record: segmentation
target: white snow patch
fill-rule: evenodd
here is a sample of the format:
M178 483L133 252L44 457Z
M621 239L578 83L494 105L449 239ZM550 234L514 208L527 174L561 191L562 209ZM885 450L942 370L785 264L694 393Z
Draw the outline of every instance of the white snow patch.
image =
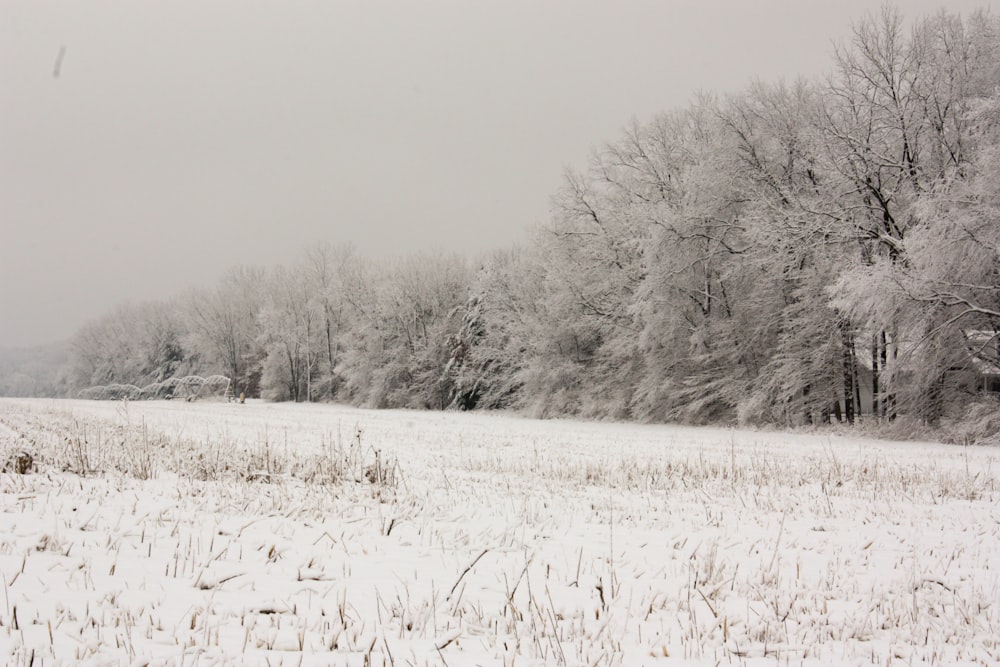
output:
M4 664L586 665L1000 664L1000 495L998 453L992 449L716 429L525 420L493 415L362 410L321 405L11 400L0 401L0 448L29 449L40 466L36 474L0 474L0 657Z

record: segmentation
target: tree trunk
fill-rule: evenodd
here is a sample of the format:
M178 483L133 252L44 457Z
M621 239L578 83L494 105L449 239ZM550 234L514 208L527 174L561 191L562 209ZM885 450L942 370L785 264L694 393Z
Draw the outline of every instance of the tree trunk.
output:
M312 403L312 363L311 330L311 320L307 316L305 324L305 331L306 335L305 339L306 355L306 400Z
M881 415L880 408L880 399L879 395L880 385L880 368L884 367L879 365L880 347L880 333L875 333L872 338L871 360L872 370L872 415L877 417ZM881 335L884 344L884 331Z
M852 334L850 351L851 359L851 366L854 375L853 379L854 393L854 409L855 417L860 416L863 412L860 391L861 384L858 369L857 357Z
M855 383L854 354L853 337L849 329L849 325L845 323L841 325L843 342L844 347L843 354L844 411L844 417L848 424L853 424L855 420Z
M286 342L285 347L286 357L289 364L289 387L290 393L289 398L293 401L298 402L299 398L298 376L295 356Z
M883 393L883 416L890 420L896 419L896 405L894 393L890 391L887 383L886 389ZM888 368L888 364L890 360L895 364L896 356L895 342L894 343L892 353L890 358L888 341L889 339L884 329L881 334L882 343L881 348L881 360L883 369ZM895 335L891 339L895 341Z
M333 399L333 382L335 362L334 357L333 344L331 326L331 316L329 307L325 306L325 327L328 357L329 371L328 375L329 389L329 398Z

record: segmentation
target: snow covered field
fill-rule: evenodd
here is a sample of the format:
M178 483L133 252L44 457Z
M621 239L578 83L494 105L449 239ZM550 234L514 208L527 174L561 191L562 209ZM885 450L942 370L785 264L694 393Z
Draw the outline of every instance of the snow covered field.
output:
M187 665L657 665L1000 664L1000 452L990 449L730 430L526 420L480 414L376 412L321 405L10 400L0 406L0 507L0 663L18 665L84 664ZM33 473L16 475L11 454L24 449L36 459Z

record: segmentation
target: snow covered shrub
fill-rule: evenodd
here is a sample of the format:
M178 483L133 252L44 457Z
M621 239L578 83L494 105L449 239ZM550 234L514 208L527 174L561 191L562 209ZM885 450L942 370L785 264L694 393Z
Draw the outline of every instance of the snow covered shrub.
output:
M970 403L963 416L955 420L949 420L942 424L944 437L946 441L962 444L1000 445L1000 400L994 397L985 397L981 399Z

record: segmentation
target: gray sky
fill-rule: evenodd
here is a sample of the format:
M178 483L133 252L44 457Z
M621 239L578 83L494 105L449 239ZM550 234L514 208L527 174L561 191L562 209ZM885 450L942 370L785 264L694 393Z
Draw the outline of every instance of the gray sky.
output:
M70 0L63 2L0 0L0 346L42 343L69 337L83 322L124 301L167 297L216 279L230 265L288 262L313 241L352 242L369 257L440 248L469 253L507 246L544 218L565 166L581 166L592 147L615 138L630 118L647 119L658 110L685 105L697 91L736 92L754 77L769 81L820 74L830 66L831 40L846 38L851 21L879 8L873 1L677 0L426 0L226 1ZM930 13L945 5L953 11L998 10L999 0L906 0L899 5L908 17Z

